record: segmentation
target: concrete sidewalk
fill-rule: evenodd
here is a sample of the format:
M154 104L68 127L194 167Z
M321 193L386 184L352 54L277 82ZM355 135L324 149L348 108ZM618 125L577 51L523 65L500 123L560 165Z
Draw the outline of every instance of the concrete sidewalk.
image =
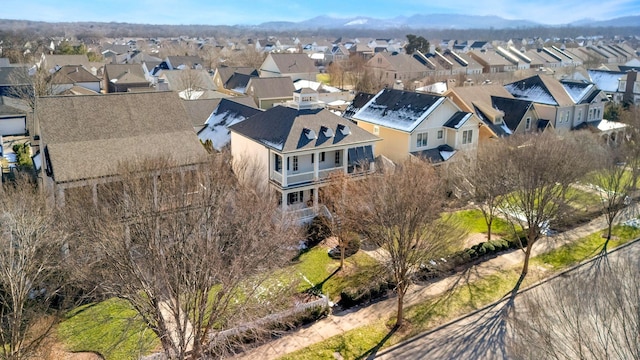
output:
M364 307L358 307L332 314L325 318L254 349L246 353L238 355L233 359L275 359L284 355L312 345L331 337L380 320L395 314L397 304L395 296ZM586 236L606 228L606 222L603 215L584 225L573 229L569 231L540 239L534 246L531 257L547 252L552 249ZM465 283L471 282L504 269L521 266L524 259L524 251L514 250L503 254L473 266L466 273ZM424 301L429 298L438 296L452 289L460 280L461 274L455 274L430 284L422 286L414 285L409 289L405 297L405 308ZM623 213L618 222L622 222L638 212L628 211Z

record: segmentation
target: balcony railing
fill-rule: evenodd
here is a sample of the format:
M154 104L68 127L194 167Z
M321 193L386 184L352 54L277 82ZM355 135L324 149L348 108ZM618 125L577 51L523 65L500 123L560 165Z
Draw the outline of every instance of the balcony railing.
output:
M319 170L317 180L316 180L314 171L309 172L297 173L292 173L288 174L287 179L287 186L298 185L298 184L307 183L318 181L320 182L326 180L332 172L339 171L343 172L344 168L342 166L338 167L323 169ZM279 184L283 184L283 176L281 172L271 171L271 180Z

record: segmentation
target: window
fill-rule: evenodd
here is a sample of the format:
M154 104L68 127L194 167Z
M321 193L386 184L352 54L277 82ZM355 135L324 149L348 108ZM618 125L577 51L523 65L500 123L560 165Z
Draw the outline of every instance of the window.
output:
M324 162L325 160L325 152L321 152L320 155L320 162Z
M334 162L335 160L335 165L338 166L342 163L341 162L342 155L340 150L336 150L335 155Z
M292 161L293 165L292 165L294 173L296 171L298 171L298 156L293 156L293 160Z
M419 147L426 147L427 145L428 133L421 133L417 134L417 141L416 146Z
M303 198L303 192L301 191L297 192L293 192L288 194L287 199L288 200L287 203L289 204L293 204L297 203L302 202Z
M526 130L530 130L531 126L531 118L529 117L527 117L525 121L525 128Z
M311 162L313 165L315 158L314 154L315 156L315 154L312 153L311 156Z
M375 135L379 135L379 126L375 125L373 127L373 134Z
M280 155L276 154L274 154L275 170L275 171L280 172L281 172L282 168L282 158Z
M438 130L437 133L437 139L443 139L443 130Z
M472 142L473 130L465 130L464 132L463 130L463 135L462 144L469 144Z
M582 110L579 110L577 116L577 122L581 122Z

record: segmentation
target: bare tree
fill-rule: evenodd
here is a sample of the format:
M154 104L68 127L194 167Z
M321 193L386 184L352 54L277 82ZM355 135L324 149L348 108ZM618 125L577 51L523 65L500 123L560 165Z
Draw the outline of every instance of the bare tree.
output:
M499 212L501 201L501 196L509 192L507 177L509 173L506 171L503 155L501 151L501 144L498 142L490 142L480 147L477 152L476 157L467 159L469 161L460 161L452 164L450 174L452 182L457 189L466 193L478 204L487 226L487 239L491 240L493 222Z
M54 91L51 81L51 76L44 68L37 69L33 75L29 75L29 70L26 68L15 68L21 70L14 70L9 77L10 82L15 85L10 88L8 92L8 96L20 99L26 102L31 109L35 110L37 98L42 96L53 95Z
M50 308L51 303L59 294L62 284L61 274L62 250L64 235L57 226L56 214L45 206L45 202L42 195L35 185L25 178L19 177L16 183L5 185L0 201L0 315L2 320L0 324L0 339L3 345L0 349L2 359L24 359L38 356L38 351L42 342L50 332L56 320L55 311Z
M510 359L586 359L640 359L640 313L637 308L640 303L640 270L637 255L616 259L609 258L606 262L601 262L556 279L550 284L545 284L521 295L517 311L511 313L508 322L512 335L507 347Z
M122 181L98 190L98 207L83 208L75 214L75 223L81 222L86 231L79 231L72 250L79 262L77 268L107 294L126 299L160 340L166 355L171 359L197 359L209 356L220 356L234 350L233 338L219 337L219 331L260 317L279 309L290 298L281 294L288 286L277 281L271 270L287 265L289 240L296 234L273 220L275 200L266 192L235 181L228 157L218 153L209 161L185 170L171 166L172 162L164 158L122 166Z
M360 181L350 183L349 215L352 224L357 225L357 229L371 241L388 252L388 259L386 265L396 284L396 292L398 297L396 327L403 325L403 313L404 297L412 281L412 275L420 266L444 252L448 242L446 223L438 221L445 202L445 192L440 179L432 167L421 161L408 161L401 165L395 172L371 175Z
M328 183L330 184L323 188L323 201L327 206L332 215L332 219L329 223L331 228L331 232L338 240L338 246L340 250L340 269L344 268L345 253L351 239L351 234L353 225L349 223L349 218L348 214L350 197L348 193L348 182L353 180L342 172L335 172L329 175Z
M570 185L578 180L586 174L590 165L586 150L580 135L572 134L560 138L552 134L543 133L530 135L514 135L502 141L502 148L500 152L504 162L508 192L502 198L502 212L512 224L517 225L525 231L526 245L524 249L525 257L518 287L526 275L533 246L544 234L548 228L550 223L559 216L571 200L568 190Z
M611 239L612 228L617 218L624 210L625 206L630 204L633 187L633 179L629 174L624 163L624 150L617 146L612 148L608 147L601 147L600 150L602 154L601 160L603 164L598 169L590 173L588 177L588 181L595 186L600 197L603 214L607 223L607 230L606 239L603 245L602 253L606 254L608 244Z
M624 153L627 167L631 169L632 175L633 189L637 188L638 180L640 176L640 107L636 105L630 105L627 109L623 110L620 115L620 121L626 124L624 140Z
M206 72L206 70L184 69L182 70L173 70L175 71L179 71L179 76L175 78L171 86L173 90L179 93L181 97L187 100L194 100L199 97L198 92L206 91L206 85L201 76L209 76Z

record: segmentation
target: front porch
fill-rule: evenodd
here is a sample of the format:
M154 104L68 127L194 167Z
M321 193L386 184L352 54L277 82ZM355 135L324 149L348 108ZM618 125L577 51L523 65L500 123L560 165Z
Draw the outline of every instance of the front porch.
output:
M282 191L276 190L279 206L280 204L280 215L287 218L298 225L304 225L310 223L316 216L321 215L331 218L331 214L328 209L323 203L322 198L321 190L317 186L303 189L296 189L292 191Z

